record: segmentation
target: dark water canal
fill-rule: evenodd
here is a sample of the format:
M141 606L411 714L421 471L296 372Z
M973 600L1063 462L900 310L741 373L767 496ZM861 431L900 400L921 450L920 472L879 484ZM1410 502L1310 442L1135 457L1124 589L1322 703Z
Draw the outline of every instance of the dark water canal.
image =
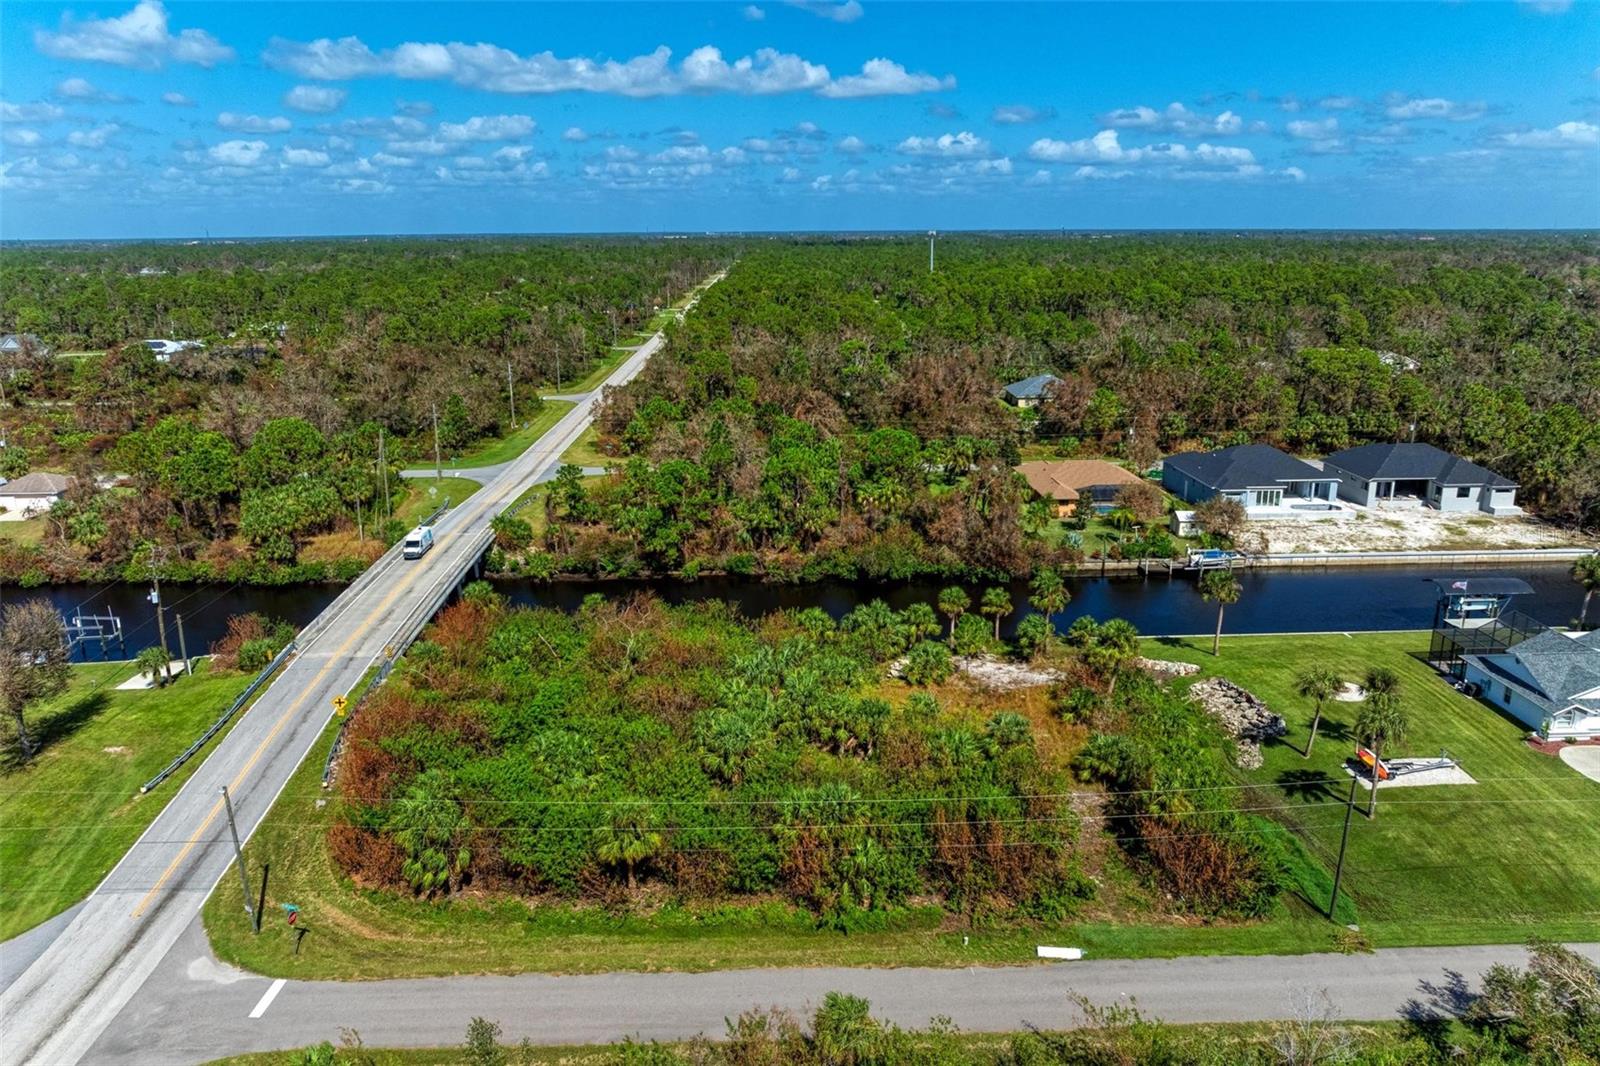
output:
M1316 570L1241 570L1241 601L1227 609L1226 632L1342 631L1425 628L1431 623L1436 591L1428 579L1459 571L1436 567L1347 567ZM775 610L819 607L836 618L877 597L899 610L918 600L933 603L943 581L912 581L895 583L827 582L804 585L773 585L740 578L716 577L687 581L666 578L631 581L504 581L498 586L516 602L571 610L594 592L613 597L648 591L673 604L723 598L753 617ZM1200 599L1192 577L1078 576L1068 582L1073 600L1060 619L1063 626L1081 614L1129 619L1143 633L1155 635L1207 633L1215 623L1215 606ZM165 586L169 646L177 651L176 616L181 615L190 654L199 654L221 635L229 615L255 611L304 625L340 591L338 586L269 587ZM156 642L156 625L146 586L118 583L106 585L70 585L34 590L4 589L4 599L45 596L67 615L77 611L117 614L123 621L126 649L113 644L105 650L110 658L127 657ZM1537 566L1482 568L1467 573L1521 577L1535 592L1518 600L1517 608L1549 624L1564 624L1576 616L1582 594L1562 563ZM1019 581L1009 588L1018 610L1003 627L1010 632L1026 611L1027 584ZM97 643L83 649L88 658L102 657Z

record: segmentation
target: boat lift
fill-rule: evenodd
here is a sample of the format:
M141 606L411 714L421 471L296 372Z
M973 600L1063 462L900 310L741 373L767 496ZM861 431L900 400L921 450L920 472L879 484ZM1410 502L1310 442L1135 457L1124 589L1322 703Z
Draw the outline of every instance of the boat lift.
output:
M1244 553L1238 551L1214 548L1206 549L1189 549L1188 554L1188 562L1185 569L1202 573L1217 569L1231 570L1248 562Z
M63 624L66 635L69 657L81 647L85 649L85 659L87 659L87 648L93 642L98 642L101 660L107 660L109 645L114 640L123 658L128 658L122 620L114 614L85 614L79 609L70 617L63 616Z
M1425 771L1454 768L1459 765L1458 761L1442 748L1439 757L1433 759L1421 758L1408 758L1379 761L1372 751L1364 747L1357 747L1355 753L1357 761L1369 777L1375 777L1379 781L1387 781L1403 775Z

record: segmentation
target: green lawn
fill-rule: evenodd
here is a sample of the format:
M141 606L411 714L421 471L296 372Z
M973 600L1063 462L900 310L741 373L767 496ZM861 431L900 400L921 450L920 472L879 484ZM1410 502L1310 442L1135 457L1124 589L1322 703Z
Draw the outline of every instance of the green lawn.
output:
M562 456L562 463L582 466L601 467L616 463L620 460L600 452L596 444L596 428L592 423Z
M137 788L187 747L250 682L247 674L212 674L202 661L193 677L181 678L167 689L116 691L115 685L135 674L131 663L75 666L69 691L29 714L30 726L46 745L30 763L19 767L10 755L0 770L0 941L27 930L83 898L119 859L208 753L203 750L172 778L146 796ZM11 738L8 719L5 741L9 754Z
M453 505L457 505L481 488L481 484L468 478L447 476L441 479L429 478L407 478L405 482L408 492L406 497L395 512L395 517L408 527L424 519L447 500Z
M553 394L574 394L592 391L600 386L634 351L634 347L615 347L609 349L607 355L603 358L582 378L576 381L567 380L560 383L560 387L548 390ZM638 343L644 343L642 338ZM644 339L649 339L647 334Z
M36 544L42 541L47 531L48 525L47 517L38 517L0 523L0 539L7 539L23 544Z
M220 957L259 972L301 978L373 978L483 972L719 969L750 966L1019 964L1032 960L1036 943L1080 944L1094 957L1159 957L1214 953L1262 954L1333 950L1340 930L1299 897L1287 896L1272 919L1246 923L1092 921L1055 926L961 929L937 911L912 911L881 930L843 934L818 928L809 917L775 904L698 909L666 903L647 916L492 896L431 903L360 890L336 871L317 823L323 748L302 767L249 846L251 864L271 862L276 902L297 902L311 931L298 958L282 923L252 937L230 879L224 879L205 908L206 924ZM1226 638L1222 659L1212 660L1205 642L1150 643L1150 655L1198 662L1256 691L1291 722L1290 742L1270 745L1263 770L1246 776L1258 789L1240 797L1300 827L1315 854L1331 868L1343 809L1340 770L1354 705L1336 703L1327 711L1322 739L1308 764L1291 745L1303 743L1311 707L1289 693L1295 667L1319 660L1354 675L1377 663L1399 670L1418 723L1405 754L1432 754L1447 746L1479 781L1479 785L1386 790L1375 823L1357 816L1344 881L1357 903L1363 930L1377 946L1523 941L1533 935L1600 940L1600 786L1520 744L1520 728L1445 686L1411 653L1423 647L1424 634Z
M1147 642L1147 655L1200 663L1203 675L1223 675L1255 693L1289 722L1289 736L1266 747L1264 768L1246 775L1273 804L1311 804L1279 813L1301 826L1303 836L1329 867L1337 851L1347 778L1341 767L1355 745L1350 731L1359 705L1330 700L1311 759L1301 758L1314 707L1292 692L1296 670L1319 662L1358 682L1370 666L1387 665L1399 673L1413 724L1408 741L1391 755L1432 757L1447 749L1478 784L1380 789L1377 819L1357 818L1352 828L1344 882L1357 902L1363 928L1378 944L1519 941L1534 935L1600 940L1600 784L1586 779L1557 759L1532 752L1522 741L1526 728L1449 688L1419 656L1428 647L1426 632L1407 633L1223 638L1221 658L1212 658L1206 638Z
M526 425L503 437L484 442L461 454L447 459L443 464L446 469L463 469L495 465L515 459L547 432L575 405L570 402L546 399L537 413ZM425 469L429 464L425 461L417 465Z

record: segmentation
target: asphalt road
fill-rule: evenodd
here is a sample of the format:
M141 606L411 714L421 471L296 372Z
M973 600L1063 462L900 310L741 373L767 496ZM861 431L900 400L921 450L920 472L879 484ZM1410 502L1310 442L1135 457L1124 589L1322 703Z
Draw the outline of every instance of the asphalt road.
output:
M1098 1005L1135 1002L1145 1015L1171 1022L1276 1020L1294 1017L1297 1003L1325 991L1339 1019L1391 1020L1412 1013L1449 1014L1467 1000L1483 971L1495 962L1526 963L1526 948L1510 946L1399 949L1361 955L1195 957L1169 960L1105 960L1000 968L936 969L767 969L688 974L620 973L578 976L527 975L368 982L287 982L259 1009L277 982L223 965L214 958L196 921L140 992L93 1047L85 1061L113 1066L205 1061L233 1053L281 1049L339 1040L341 1029L355 1029L369 1046L452 1046L461 1044L468 1020L479 1015L502 1023L506 1040L553 1044L603 1043L631 1036L660 1040L724 1035L724 1020L748 1008L780 1006L807 1014L831 990L868 997L877 1016L908 1026L923 1026L935 1015L946 1015L965 1031L1015 1031L1030 1025L1065 1029L1080 1020L1070 994L1079 993ZM1600 962L1600 943L1579 948Z
M352 690L370 666L415 625L416 619L457 583L483 550L490 520L532 483L548 476L590 422L599 390L580 401L551 430L477 493L436 523L436 547L420 561L405 561L393 549L346 590L301 635L300 648L278 678L234 726L65 927L0 994L0 1063L76 1064L152 974L195 916L212 888L228 872L232 854L220 789L228 786L241 837L248 838L332 716L332 697ZM663 342L658 333L624 362L605 382L615 386L631 380ZM161 1040L146 1045L145 1062L169 1061Z

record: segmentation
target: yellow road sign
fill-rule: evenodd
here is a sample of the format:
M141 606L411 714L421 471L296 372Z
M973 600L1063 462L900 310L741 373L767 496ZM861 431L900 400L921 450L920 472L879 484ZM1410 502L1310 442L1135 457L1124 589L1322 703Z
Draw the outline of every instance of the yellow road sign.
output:
M342 716L345 712L347 703L347 699L345 695L341 694L333 697L332 703L337 715Z

